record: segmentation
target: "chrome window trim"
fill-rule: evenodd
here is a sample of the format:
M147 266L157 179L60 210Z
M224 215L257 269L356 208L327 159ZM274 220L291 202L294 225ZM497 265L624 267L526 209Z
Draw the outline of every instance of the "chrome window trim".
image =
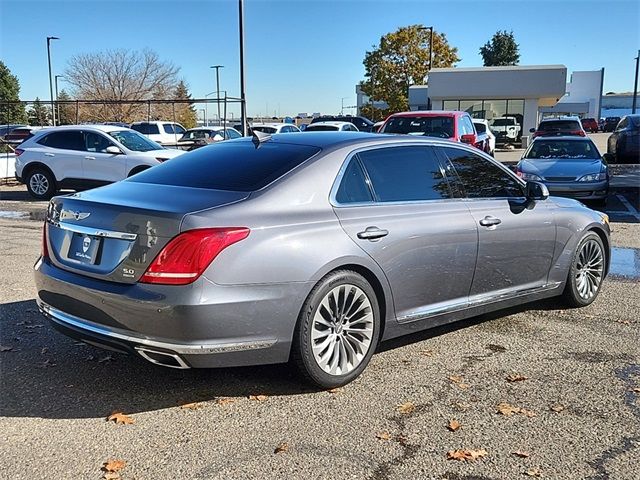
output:
M134 241L137 237L137 233L119 232L101 229L62 222L52 223L60 229L77 233L99 237Z

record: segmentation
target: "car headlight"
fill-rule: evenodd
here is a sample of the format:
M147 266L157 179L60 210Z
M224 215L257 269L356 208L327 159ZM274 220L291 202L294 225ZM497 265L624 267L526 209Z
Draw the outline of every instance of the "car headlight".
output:
M593 182L606 180L607 176L606 172L600 172L602 173L592 174L588 174L583 176L578 179L579 182Z
M539 175L519 171L518 174L523 180L528 181L542 181L542 179Z

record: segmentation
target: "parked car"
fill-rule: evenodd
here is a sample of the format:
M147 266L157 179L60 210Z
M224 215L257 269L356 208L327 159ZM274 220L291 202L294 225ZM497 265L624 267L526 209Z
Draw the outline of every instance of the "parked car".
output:
M494 156L496 143L496 138L491 129L487 120L483 119L478 119L474 118L473 121L474 126L479 137L482 138L481 136L486 136L486 140L484 140L484 146L483 151L489 155Z
M372 132L373 130L374 123L366 117L359 116L343 115L337 115L333 116L327 115L316 117L311 120L311 124L322 122L346 122L350 123L354 125L358 128L358 131L367 132Z
M622 117L614 132L608 137L607 148L608 153L612 155L614 161L618 163L640 163L640 115L629 115Z
M604 128L605 118L600 118L598 121L598 127L599 131L604 132Z
M304 132L329 132L333 131L348 132L357 132L358 130L356 126L348 122L329 121L325 122L318 122L307 125L307 126Z
M581 120L581 124L583 128L586 132L595 133L599 132L598 131L598 123L595 118L582 118Z
M255 123L251 126L253 131L259 131L263 133L271 134L286 133L295 133L300 132L300 129L296 126L292 124L280 123Z
M578 117L562 117L558 118L553 118L543 119L535 130L535 128L530 129L530 132L533 133L532 138L547 136L562 136L573 135L586 137L586 133Z
M454 111L434 111L415 111L403 112L390 115L380 129L380 133L393 134L405 134L417 136L426 136L452 140L473 145L484 152L486 139L479 139L470 115L466 112Z
M187 130L179 140L176 145L179 149L190 151L212 143L231 139L240 138L242 135L236 130L230 127L214 126L208 127L199 127Z
M0 139L3 139L5 135L9 133L13 130L17 128L23 128L27 127L26 125L16 124L10 124L6 125L0 125Z
M521 126L515 117L506 116L504 117L493 118L489 124L496 137L496 141L500 143L514 143L520 140L521 136Z
M153 363L179 369L293 362L307 379L324 388L342 386L361 374L381 341L510 306L560 295L569 306L587 306L597 297L609 268L610 246L608 217L570 199L549 197L544 184L523 181L507 168L473 147L439 139L357 133L310 133L220 142L194 151L115 184L71 196L56 196L50 203L44 228L42 254L35 266L37 304L58 330L90 344L137 355Z
M378 133L380 130L380 129L384 124L385 123L383 119L382 121L375 122L374 124L371 131L374 133Z
M535 139L524 153L516 168L517 175L528 181L536 181L544 183L551 194L570 197L582 200L595 200L602 204L606 202L609 189L609 175L607 159L602 157L591 139L577 136L565 136L563 137L540 137Z
M178 123L157 121L150 122L136 122L131 124L130 128L146 136L155 142L161 145L176 145L179 139L182 137L186 130L183 126Z
M621 119L621 117L615 116L613 117L606 117L603 124L602 129L603 132L613 132L616 128Z
M81 126L65 126L43 129L24 142L15 150L16 158L16 177L19 182L25 183L30 194L36 199L49 199L60 189L71 189L78 190L96 187L121 180L184 153L180 150L166 149L135 131L107 125L83 125Z
M13 129L4 135L3 139L5 143L12 145L18 145L30 138L38 131L44 127L18 127Z

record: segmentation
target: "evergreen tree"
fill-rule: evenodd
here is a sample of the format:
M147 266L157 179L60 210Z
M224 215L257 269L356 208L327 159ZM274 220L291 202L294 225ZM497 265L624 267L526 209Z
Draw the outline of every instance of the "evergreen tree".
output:
M175 105L177 122L184 126L186 129L197 127L197 116L194 104L192 103L181 103ZM181 80L175 89L174 98L178 100L192 100L187 86L183 80Z
M27 121L24 105L20 104L10 104L2 102L13 102L19 100L20 86L17 78L1 60L0 63L0 124L21 124Z
M479 49L483 58L484 66L507 66L518 65L520 56L519 53L519 45L516 43L513 32L504 31L498 31L493 35L492 39Z
M33 104L30 108L27 113L29 124L33 126L46 126L50 125L50 120L51 116L49 107L43 104L37 96Z
M75 106L72 104L63 103L59 103L57 107L57 125L70 125L75 124ZM63 102L72 100L69 94L63 89L59 92L58 99L59 102Z

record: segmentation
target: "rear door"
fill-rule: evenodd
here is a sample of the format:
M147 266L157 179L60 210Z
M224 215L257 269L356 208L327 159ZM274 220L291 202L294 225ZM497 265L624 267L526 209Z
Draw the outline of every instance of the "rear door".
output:
M400 322L407 322L445 311L453 305L462 306L466 304L476 258L477 228L464 202L453 198L447 179L431 146L418 145L414 146L389 146L373 148L357 152L348 161L332 199L335 211L345 232L378 263L385 273L392 289L396 316Z
M85 154L83 157L83 167L85 179L92 181L103 182L114 182L126 178L126 160L127 156L123 154L106 153L106 149L110 146L117 146L105 136L96 132L90 131L83 131L83 135L85 148Z
M556 229L551 207L547 201L527 202L522 184L508 170L463 147L441 147L449 162L446 166L447 171L456 172L461 186L461 190L478 229L478 257L470 293L470 301L496 295L540 287L546 284L554 253Z
M81 131L77 130L65 130L51 132L38 140L36 144L45 146L37 151L39 155L46 165L50 166L58 181L73 179L80 179L84 178L83 168L84 146L84 141Z

